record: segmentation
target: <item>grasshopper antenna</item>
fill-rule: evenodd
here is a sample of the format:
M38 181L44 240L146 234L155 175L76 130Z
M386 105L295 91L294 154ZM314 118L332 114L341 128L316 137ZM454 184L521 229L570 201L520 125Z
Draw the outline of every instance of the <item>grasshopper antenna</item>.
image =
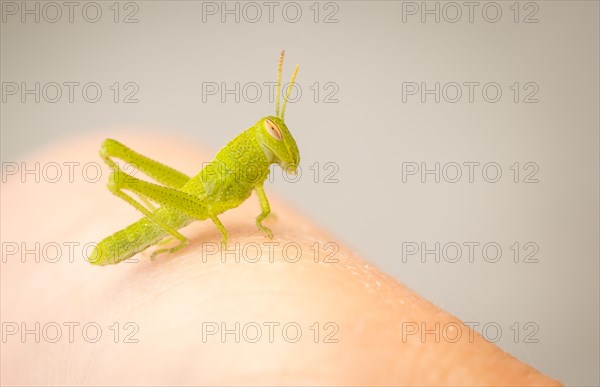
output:
M292 75L290 83L288 85L287 89L282 108L281 112L280 117L283 120L287 103L293 86L299 69L299 65L296 65L296 66Z
M279 61L278 66L277 78L276 87L276 116L279 116L280 100L281 81L282 67L284 58L285 50L282 50Z

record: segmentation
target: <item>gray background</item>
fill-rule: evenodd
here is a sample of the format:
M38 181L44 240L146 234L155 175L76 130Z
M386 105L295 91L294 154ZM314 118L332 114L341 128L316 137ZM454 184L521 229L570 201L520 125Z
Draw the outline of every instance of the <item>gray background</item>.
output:
M257 18L256 7L238 3L240 22L232 15L210 15L205 11L222 4L196 1L139 1L120 4L116 23L113 2L96 2L103 13L95 24L81 16L85 3L78 2L70 23L67 7L55 24L56 10L40 4L40 23L30 15L21 21L21 2L2 2L1 73L4 92L9 82L46 85L50 82L98 82L104 95L97 103L85 102L78 87L70 104L65 87L58 103L48 102L55 94L42 95L39 104L29 95L24 103L19 95L6 95L1 110L1 161L18 161L35 148L84 133L121 127L190 135L216 150L259 118L274 111L266 86L257 101L249 83L273 82L279 50L288 50L283 79L288 80L294 64L301 63L298 80L303 95L288 106L287 121L301 149L303 176L297 183L286 182L279 170L268 189L279 193L383 270L463 320L490 326L487 337L495 337L494 326L503 329L497 344L520 359L568 384L599 384L598 148L599 144L599 4L594 1L555 1L476 3L471 21L464 3L427 2L427 8L440 7L439 23L432 14L421 20L422 2L342 1L319 3L316 22L314 1L276 2L271 23L266 5L257 2L263 14ZM462 244L462 255L458 262L403 254L401 243ZM429 174L424 184L419 175L402 177L403 165L425 163L430 169L438 162L449 169L437 184ZM240 84L239 102L230 94L223 103L219 94L203 97L205 82ZM433 95L404 95L402 86L412 82L432 88L440 81L441 100L436 104ZM496 264L485 261L480 248L490 241L502 247L502 256ZM494 184L483 179L481 165L497 162L503 174ZM499 84L503 94L495 104L484 99L481 86L492 82ZM524 244L532 241L539 249L533 262L523 264ZM127 81L137 84L136 103L122 103ZM480 162L470 183L464 162ZM471 103L464 82L479 82ZM455 175L454 162L462 166L463 177L456 183L448 182ZM464 242L479 243L471 263ZM511 245L520 242L521 260L515 264ZM462 86L462 97L454 103L453 81ZM119 102L115 103L110 85L120 82ZM519 162L520 174L516 184L510 165ZM95 18L95 6L87 6L87 19ZM535 92L536 103L524 103L529 92ZM319 162L319 178L308 167ZM522 182L531 171L538 182ZM517 102L511 85L519 82ZM13 16L9 3L16 4L19 12ZM488 89L487 98L495 98L494 89ZM456 3L463 13L456 19ZM326 175L338 181L326 184ZM294 23L296 9L303 13ZM493 22L498 7L503 13ZM495 177L493 169L485 177Z

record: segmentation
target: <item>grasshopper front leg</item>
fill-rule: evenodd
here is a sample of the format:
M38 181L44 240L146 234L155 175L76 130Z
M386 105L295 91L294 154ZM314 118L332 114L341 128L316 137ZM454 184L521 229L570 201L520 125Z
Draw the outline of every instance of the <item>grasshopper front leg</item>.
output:
M272 239L273 235L272 231L268 227L263 226L262 221L269 215L271 211L269 203L263 188L262 184L256 186L255 189L261 208L262 212L258 216L256 219L256 224L259 230L266 233L269 238Z

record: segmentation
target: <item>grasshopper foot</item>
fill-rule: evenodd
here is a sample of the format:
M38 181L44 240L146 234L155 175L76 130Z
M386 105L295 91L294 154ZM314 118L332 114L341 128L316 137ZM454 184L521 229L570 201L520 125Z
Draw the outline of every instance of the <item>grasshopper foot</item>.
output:
M186 239L176 246L171 248L165 248L156 250L152 253L150 258L152 260L150 261L154 261L158 255L165 253L173 253L185 247L190 244L190 240Z
M264 232L269 239L273 239L273 235L272 230L264 226L263 226L261 222L257 222L257 226L260 231Z

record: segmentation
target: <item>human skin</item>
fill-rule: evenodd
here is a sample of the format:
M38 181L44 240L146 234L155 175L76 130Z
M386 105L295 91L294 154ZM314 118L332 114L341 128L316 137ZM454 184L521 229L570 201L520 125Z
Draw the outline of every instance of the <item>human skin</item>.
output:
M88 264L83 257L82 245L97 241L139 218L139 214L104 188L109 170L103 168L101 180L92 184L95 168L86 169L86 182L81 171L87 162L99 163L98 146L106 134L62 142L26 158L27 167L55 162L64 167L60 182L36 181L34 175L10 175L2 186L2 234L3 248L1 279L1 316L2 320L1 377L2 385L458 385L561 385L556 381L542 374L483 339L459 321L367 263L310 220L269 193L268 182L265 186L275 216L264 221L275 233L272 241L257 230L253 221L260 211L255 195L238 208L223 214L221 218L229 232L229 248L235 252L224 256L215 251L221 236L210 221L196 222L182 231L193 242L186 249L150 260L148 250L121 264L99 267ZM191 175L197 173L202 163L210 160L209 153L187 140L157 135L122 133L110 135L141 152ZM27 255L6 250L16 245L31 248L39 241L40 251ZM329 264L323 260L332 250L323 249L329 241L340 247ZM33 331L37 321L40 325L39 344L34 334L22 335L22 327ZM432 334L422 335L420 329L435 330L436 324L445 328L437 338ZM233 332L236 322L240 324L239 334L221 335L222 324ZM65 162L75 162L72 183L66 174ZM97 343L95 328L82 333L85 325L102 328ZM315 242L319 243L320 251L315 264ZM63 334L56 340L56 325ZM301 336L296 340L297 327L301 328ZM75 335L69 338L69 323ZM277 243L270 251L267 242ZM296 250L302 253L296 262ZM217 326L217 334L208 333Z

